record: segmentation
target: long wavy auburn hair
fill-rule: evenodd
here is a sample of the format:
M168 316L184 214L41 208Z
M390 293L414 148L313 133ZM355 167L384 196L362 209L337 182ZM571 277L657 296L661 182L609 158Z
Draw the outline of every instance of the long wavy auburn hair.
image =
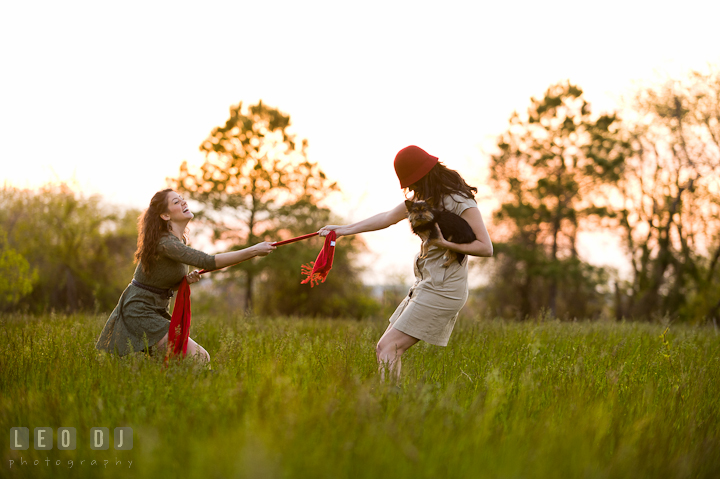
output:
M137 249L135 253L135 263L140 262L143 270L146 274L153 268L158 258L156 248L162 236L170 232L170 222L162 219L160 215L168 211L167 198L168 194L174 190L170 189L165 189L158 192L152 197L149 207L142 213L138 219L138 236Z
M437 162L427 174L415 183L406 189L406 193L412 191L412 199L425 201L432 206L437 208L442 206L442 198L447 195L458 194L472 200L479 189L475 187L469 186L457 171L448 168L440 162Z

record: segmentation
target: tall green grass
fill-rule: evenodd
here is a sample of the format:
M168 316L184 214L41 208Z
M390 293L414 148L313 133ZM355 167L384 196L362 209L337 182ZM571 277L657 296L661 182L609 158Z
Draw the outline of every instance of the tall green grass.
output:
M5 429L1 452L0 477L375 478L379 477L558 478L720 478L720 338L714 329L672 326L665 335L660 324L469 321L459 322L447 349L420 343L405 354L400 387L379 382L373 348L387 323L289 319L197 318L191 335L212 354L212 371L187 361L164 368L160 359L137 354L118 359L93 350L106 316L42 316L7 316L0 318L0 419ZM8 442L10 427L29 427L76 427L79 441L75 451L12 451ZM135 431L133 451L91 451L89 428L129 426Z

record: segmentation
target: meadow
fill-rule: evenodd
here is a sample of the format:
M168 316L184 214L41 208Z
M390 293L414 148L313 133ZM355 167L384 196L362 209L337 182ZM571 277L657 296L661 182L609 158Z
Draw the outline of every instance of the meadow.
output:
M35 478L51 477L324 478L720 478L720 336L714 327L669 326L657 323L570 322L536 319L524 323L461 318L447 349L420 343L404 356L401 383L381 383L376 370L374 346L386 325L385 321L314 320L293 318L197 317L191 335L212 355L212 370L184 360L163 368L161 359L137 353L120 359L96 352L93 344L105 321L106 315L50 315L40 316L0 315L0 420L5 430L0 455L0 477ZM76 450L11 450L8 439L10 427L29 427L74 427L78 430ZM132 427L134 444L130 451L90 450L90 427Z

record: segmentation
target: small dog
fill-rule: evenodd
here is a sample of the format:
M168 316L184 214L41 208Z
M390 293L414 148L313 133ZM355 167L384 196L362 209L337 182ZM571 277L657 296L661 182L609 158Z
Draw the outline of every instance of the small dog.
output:
M461 244L470 243L476 240L474 232L468 223L461 217L451 212L432 208L425 201L414 201L406 200L405 204L408 211L408 217L413 232L423 240L420 257L424 258L428 255L429 240L439 238L435 225L438 225L443 236L446 240ZM466 255L447 250L443 257L447 261L443 262L443 267L448 267L456 258L460 265Z

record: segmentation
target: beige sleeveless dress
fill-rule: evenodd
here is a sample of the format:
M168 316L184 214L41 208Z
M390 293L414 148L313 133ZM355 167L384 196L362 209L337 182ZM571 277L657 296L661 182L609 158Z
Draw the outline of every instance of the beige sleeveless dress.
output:
M438 346L446 346L449 340L460 310L464 305L468 296L468 258L467 254L460 265L456 260L448 268L443 267L445 250L434 246L429 248L427 258L419 258L419 253L415 256L414 273L416 279L408 294L389 319L394 328L413 337ZM443 204L446 210L461 215L466 209L477 206L475 200L466 198L460 195L452 195L444 197Z

